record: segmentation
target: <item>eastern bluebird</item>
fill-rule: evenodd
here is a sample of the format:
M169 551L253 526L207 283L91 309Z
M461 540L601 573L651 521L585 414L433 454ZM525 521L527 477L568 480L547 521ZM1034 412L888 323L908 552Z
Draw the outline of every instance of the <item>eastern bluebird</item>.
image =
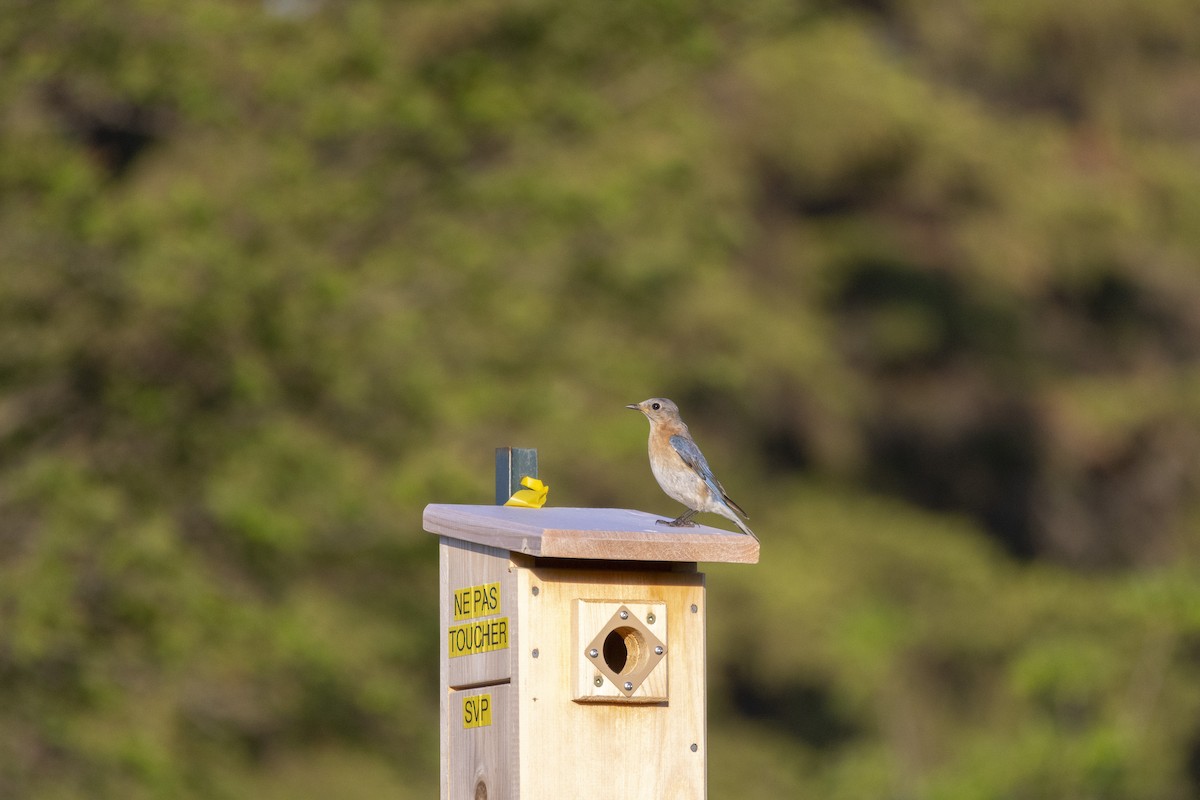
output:
M747 513L727 495L723 487L713 474L705 458L695 443L674 402L664 398L652 398L627 407L642 412L650 422L649 445L649 457L652 474L667 495L686 506L689 510L672 521L658 520L659 525L688 526L695 525L690 520L697 512L710 512L719 514L731 520L747 535L755 536L737 515L748 519Z

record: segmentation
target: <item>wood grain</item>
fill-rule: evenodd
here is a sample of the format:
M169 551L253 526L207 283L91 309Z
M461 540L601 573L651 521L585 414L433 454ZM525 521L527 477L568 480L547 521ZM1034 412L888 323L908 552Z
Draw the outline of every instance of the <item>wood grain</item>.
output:
M701 573L601 571L533 568L517 572L520 640L513 680L519 721L519 783L521 800L616 797L626 800L700 800L706 796L706 707L704 577ZM575 702L574 656L581 635L570 622L580 599L626 604L642 613L651 604L666 604L666 639L670 679L664 703Z
M574 601L573 625L575 646L572 652L575 678L574 700L585 702L644 703L668 701L668 677L669 659L652 651L653 646L668 648L667 607L664 603L606 602L580 598ZM625 656L621 671L609 665L603 642L612 628L638 630L632 639L638 646L632 651L627 648L620 654ZM629 680L637 687L632 692L622 691L616 684L623 680ZM619 610L625 610L629 616L626 620L620 620ZM589 648L594 648L599 655L589 657ZM650 635L642 639L640 631L644 631Z
M676 528L656 524L659 516L628 509L556 508L532 509L498 506L431 504L425 508L423 522L425 531L534 557L642 561L758 563L760 542L754 537L704 525Z
M511 677L511 658L516 609L513 574L507 551L443 537L440 544L444 551L440 560L442 570L441 589L443 596L440 609L441 653L446 662L446 685L451 688L462 688L507 680ZM455 627L499 620L505 621L509 646L486 652L449 658L448 632ZM499 582L500 608L458 620L454 619L454 596L457 591Z
M510 683L501 684L462 691L451 690L448 695L450 713L448 742L450 755L444 778L446 785L443 795L448 800L470 800L483 796L491 800L506 800L517 797L515 748L517 739L515 718ZM467 727L463 718L463 699L468 698L477 702L484 697L488 699L491 717L487 726Z

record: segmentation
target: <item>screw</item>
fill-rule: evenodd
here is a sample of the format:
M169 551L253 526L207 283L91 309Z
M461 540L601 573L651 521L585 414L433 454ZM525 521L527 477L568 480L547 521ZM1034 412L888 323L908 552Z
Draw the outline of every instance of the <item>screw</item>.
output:
M698 607L696 604L692 604L690 608L691 612L693 613L697 613L698 611Z
M593 659L598 657L599 653L598 649L593 648L588 651L588 656Z
M596 687L600 687L603 683L603 679L600 675L596 675L593 682Z
M624 683L624 689L627 691L632 691L634 687L633 686L632 682L628 681Z
M663 646L660 645L655 647L655 651L656 655L661 655L665 652Z
M540 590L538 586L533 586L531 591L534 596L540 595L539 594Z
M619 613L620 618L624 620L629 618L629 612L625 610L621 610Z
M697 752L698 751L698 747L697 743L692 743L690 746L690 750L693 752Z
M648 614L646 619L648 624L654 624L656 620L656 615L652 612Z
M537 658L539 657L539 650L536 648L532 650L532 657L536 659Z

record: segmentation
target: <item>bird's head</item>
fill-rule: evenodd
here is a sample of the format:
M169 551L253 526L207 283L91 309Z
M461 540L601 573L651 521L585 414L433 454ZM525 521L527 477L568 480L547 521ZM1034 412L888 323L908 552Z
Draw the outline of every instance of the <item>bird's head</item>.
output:
M640 403L627 405L626 408L639 411L647 417L652 424L660 422L681 422L678 407L671 400L664 398L650 398Z

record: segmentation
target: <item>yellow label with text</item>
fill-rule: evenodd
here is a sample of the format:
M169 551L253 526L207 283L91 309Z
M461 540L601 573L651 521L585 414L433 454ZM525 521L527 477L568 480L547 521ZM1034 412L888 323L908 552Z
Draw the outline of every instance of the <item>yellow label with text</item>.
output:
M448 628L448 649L450 658L479 654L509 648L509 621L507 617L497 617L454 626Z
M501 591L499 582L467 587L454 591L454 620L460 620L486 616L500 612Z
M492 694L482 694L463 697L463 729L488 726L492 725Z

